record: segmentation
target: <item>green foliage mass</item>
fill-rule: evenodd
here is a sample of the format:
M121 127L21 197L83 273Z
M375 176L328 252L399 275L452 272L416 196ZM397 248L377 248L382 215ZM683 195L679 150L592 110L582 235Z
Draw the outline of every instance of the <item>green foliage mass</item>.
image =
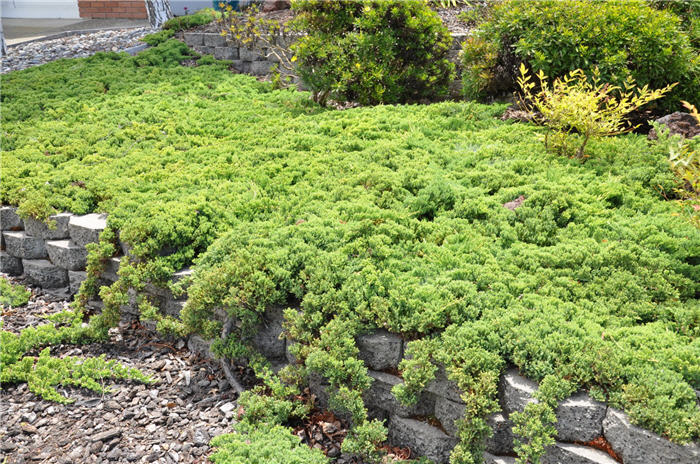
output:
M170 19L163 24L163 29L172 30L176 32L193 28L211 23L219 14L209 7L198 11L193 14L189 14L187 15L174 17Z
M175 31L171 29L163 29L158 32L146 35L140 40L151 46L156 46L172 37L174 35Z
M322 104L329 96L337 100L358 102L362 104L396 103L415 102L424 99L434 100L445 96L454 72L454 65L446 58L452 42L449 32L435 12L430 9L425 2L417 0L397 1L382 0L369 2L310 0L297 0L292 4L298 15L295 20L296 26L305 32L291 47L298 61L298 73Z
M443 365L448 376L459 384L471 414L460 426L461 443L453 454L453 462L478 462L487 414L497 409L497 380L507 363L542 383L540 406L528 408L518 419L520 458L535 461L551 434L552 409L558 400L580 387L630 414L633 421L681 443L700 438L700 409L693 389L700 389L700 259L700 231L673 214L678 206L668 199L676 185L664 149L635 134L591 142L586 163L545 153L537 127L499 121L504 106L459 102L329 111L311 103L306 93L273 89L249 76L230 74L222 64L193 67L139 65L125 54L99 54L88 59L64 60L6 75L2 96L3 164L2 203L44 205L44 209L109 212L109 228L91 251L89 269L93 276L115 250L116 236L133 246L133 259L122 266L120 282L99 291L109 309L99 322L82 329L98 336L115 320L126 289L160 281L194 260L197 269L180 329L218 336L221 328L213 313L222 306L242 323L225 349L237 354L268 305L286 305L286 337L295 342L293 352L299 362L276 377L259 367L266 381L262 402L247 409L263 423L280 424L309 410L295 401L298 380L311 373L325 377L334 389L330 403L350 414L354 427L344 448L370 456L385 433L380 423L368 420L360 394L370 383L365 366L356 359L355 335L379 326L405 336L412 358L401 365L405 383L396 393L409 402ZM243 439L228 437L234 457L254 452ZM526 200L513 212L502 205L522 195ZM261 443L271 437L260 430Z
M0 277L0 306L18 307L24 305L28 302L31 295L31 292L23 286L10 283L5 277Z
M679 18L670 10L652 8L643 0L617 1L584 0L564 1L547 0L543 1L509 0L495 5L488 19L464 45L465 85L471 95L514 90L518 64L522 61L535 72L542 70L550 78L560 77L576 69L582 69L590 74L597 66L601 73L601 81L621 86L628 77L634 78L638 85L659 89L675 82L680 83L668 97L656 104L661 109L679 110L681 99L695 101L700 94L700 56L697 48L693 48ZM486 48L490 53L479 53ZM495 54L491 52L493 48L499 51Z

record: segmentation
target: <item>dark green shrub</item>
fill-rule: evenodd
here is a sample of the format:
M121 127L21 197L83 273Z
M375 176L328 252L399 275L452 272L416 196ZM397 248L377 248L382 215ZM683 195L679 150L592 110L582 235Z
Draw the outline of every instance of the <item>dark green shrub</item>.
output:
M21 285L14 285L5 278L0 278L0 307L5 306L16 307L25 305L28 302L31 292Z
M452 39L437 15L423 1L382 1L365 2L310 0L298 0L293 5L299 15L295 23L308 33L292 46L298 62L300 76L314 93L316 100L322 103L329 97L368 104L412 102L446 96L455 66L446 59Z
M134 57L134 63L138 66L174 66L179 64L183 61L190 58L199 57L199 54L191 50L183 43L174 39L169 39L152 48L148 49Z
M171 29L164 29L160 31L145 36L140 40L151 46L156 46L161 43L166 41L174 35L175 31Z
M164 23L163 29L168 29L176 31L180 31L189 29L210 23L214 20L217 14L213 9L206 8L191 15L180 16L172 18Z
M522 61L536 72L540 70L554 79L576 69L582 69L588 73L599 67L602 81L621 86L628 77L633 77L638 85L660 88L675 82L680 83L669 97L657 104L667 108L678 108L680 99L695 100L700 93L700 59L690 44L688 36L682 29L679 18L671 12L654 9L641 1L613 1L579 0L562 2L510 0L495 6L490 19L482 24L475 36L464 44L464 62L466 73L465 88L471 96L513 90L518 66ZM485 47L484 42L498 45L498 57L474 53Z

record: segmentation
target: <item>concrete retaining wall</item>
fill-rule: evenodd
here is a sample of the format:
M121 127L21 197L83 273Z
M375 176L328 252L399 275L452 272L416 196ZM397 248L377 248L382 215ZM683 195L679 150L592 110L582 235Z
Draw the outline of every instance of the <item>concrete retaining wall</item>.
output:
M394 445L409 447L414 454L426 456L438 463L447 463L452 449L457 443L458 421L464 417L465 407L456 384L446 378L444 369L439 369L435 380L430 383L415 405L406 408L390 393L394 386L404 381L394 373L404 356L405 343L398 335L380 330L357 336L358 355L365 363L374 382L364 398L371 415L387 421L390 439ZM631 424L626 414L590 398L586 392L579 392L560 403L557 409L557 442L549 448L542 460L542 464L616 464L615 460L606 453L582 444L603 436L626 464L694 464L700 462L700 448L696 445L680 446L644 429ZM0 228L2 235L0 258L0 272L12 275L24 274L33 284L68 295L76 293L85 275L85 245L96 241L106 225L106 216L98 214L79 216L63 213L53 217L57 227L51 228L35 220L21 221L12 207L0 207ZM513 435L510 415L536 400L533 396L538 387L536 383L520 375L516 369L509 369L500 377L499 400L502 411L488 418L494 435L485 441L485 463L514 464ZM281 306L268 309L253 343L277 368L294 361L287 342L281 337L283 316ZM177 299L166 289L147 285L146 292L165 314L177 316L185 304L186 294ZM309 383L321 406L327 408L328 382L315 375ZM194 335L187 340L190 349L212 358L211 342ZM105 283L116 281L121 258L115 257L108 261L102 277ZM173 280L177 281L191 274L190 268L174 273ZM136 313L134 304L124 308L127 312ZM93 301L92 306L99 307L100 301Z

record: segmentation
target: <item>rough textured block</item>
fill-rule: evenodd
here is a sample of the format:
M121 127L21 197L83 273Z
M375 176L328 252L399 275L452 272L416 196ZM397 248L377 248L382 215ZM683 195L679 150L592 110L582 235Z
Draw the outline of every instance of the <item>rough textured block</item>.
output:
M487 422L493 431L493 435L485 439L485 450L496 455L505 455L512 454L514 450L514 437L512 428L513 426L513 422L500 413L496 413L487 418Z
M439 429L423 422L408 418L404 418L392 415L389 424L389 441L393 444L399 446L409 447L416 456L424 456L440 464L448 462L450 453L457 443L456 439L447 435Z
M48 221L53 223L50 227L46 222L31 218L25 219L25 231L28 235L41 238L45 240L52 240L65 239L69 237L68 226L69 221L72 214L68 213L62 213L50 216Z
M106 214L101 214L93 213L81 216L72 216L69 221L69 232L71 240L77 245L83 247L89 243L93 243L98 241L100 233L106 228L107 220Z
M43 239L26 235L26 233L22 231L15 232L5 231L3 234L5 240L6 252L15 257L26 259L39 259L48 257Z
M243 61L247 61L251 62L256 61L260 59L261 52L259 50L242 46L241 46L239 50L239 59Z
M48 255L52 263L62 268L73 271L80 271L85 269L87 258L87 250L83 247L73 245L70 240L58 240L54 241L47 241L45 244Z
M449 435L456 437L457 435L458 429L456 421L464 418L465 412L465 404L454 402L442 397L437 397L435 401L435 416L440 422L442 426Z
M284 321L283 311L283 307L273 307L266 310L263 317L264 321L259 327L259 329L253 337L252 343L254 347L269 359L284 359L286 355L285 344L285 340L279 337L283 330L282 325Z
M604 452L593 448L580 445L565 443L556 443L548 448L545 454L541 459L541 464L619 464L610 456Z
M118 272L120 265L121 259L118 257L115 257L108 259L106 263L102 274L102 278L110 282L116 282L118 279Z
M249 73L256 76L263 76L269 74L273 63L266 61L254 61L250 63L250 68Z
M520 375L516 369L510 369L501 376L500 387L501 403L505 412L508 414L515 412L522 412L526 405L532 402L536 403L537 401L533 396L539 386L536 383Z
M286 358L289 364L297 364L297 360L295 356L290 352L290 347L294 345L296 343L288 340L286 340L285 353Z
M68 271L69 289L71 294L77 294L83 281L87 278L87 273L83 271Z
M14 231L23 229L23 222L21 218L17 215L16 211L16 207L4 206L0 208L0 231Z
M21 275L23 272L23 268L22 264L21 259L10 255L4 251L0 251L0 272L13 276Z
M191 335L188 339L187 343L188 349L192 352L200 355L206 358L212 358L213 356L210 350L211 345L211 341L205 340L201 337L197 335Z
M202 33L184 32L184 39L186 44L191 47L201 46L204 45L204 37Z
M556 411L556 415L558 420L556 427L558 432L557 435L559 440L571 442L586 442L594 439L602 435L602 423L607 411L607 407L604 403L594 400L587 394L582 392L572 396L560 403Z
M678 464L697 464L700 460L700 447L694 444L684 446L675 444L654 433L631 424L626 414L614 408L608 408L606 416L603 422L604 437L609 441L614 451L621 456L625 464L669 463Z
M179 316L184 307L186 303L186 300L167 300L163 309L166 315L174 316L175 317Z
M219 34L213 33L203 33L203 42L205 46L210 47L222 47L226 45L226 38Z
M218 60L235 60L239 57L237 48L234 48L225 46L223 47L215 47L214 52L214 57Z
M68 271L52 264L50 261L41 259L23 259L22 262L25 274L30 282L42 288L54 288L65 287L69 285L68 275Z
M426 386L427 391L434 394L448 399L455 402L462 403L461 393L456 383L448 379L446 372L443 366L440 366L436 372L435 379Z
M485 451L483 455L484 460L484 464L515 464L515 458L510 456L499 456L493 455Z
M432 415L435 408L435 397L429 393L425 392L420 395L415 405L409 406L402 405L395 397L391 391L394 386L404 382L399 377L381 372L375 371L369 371L368 374L373 380L372 384L362 397L367 407L380 409L402 417L406 417L424 415Z
M357 346L359 350L359 359L363 360L369 369L380 371L397 368L402 356L402 352L403 342L401 338L384 330L379 330L373 333L361 335L356 340Z

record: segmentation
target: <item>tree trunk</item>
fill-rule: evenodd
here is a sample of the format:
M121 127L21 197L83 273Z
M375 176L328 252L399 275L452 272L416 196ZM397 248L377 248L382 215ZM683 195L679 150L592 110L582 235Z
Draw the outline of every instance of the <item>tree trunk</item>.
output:
M155 28L159 28L169 19L173 16L169 1L170 0L145 0L150 24Z
M5 56L7 52L6 44L5 42L3 29L2 25L2 21L0 21L0 56Z

